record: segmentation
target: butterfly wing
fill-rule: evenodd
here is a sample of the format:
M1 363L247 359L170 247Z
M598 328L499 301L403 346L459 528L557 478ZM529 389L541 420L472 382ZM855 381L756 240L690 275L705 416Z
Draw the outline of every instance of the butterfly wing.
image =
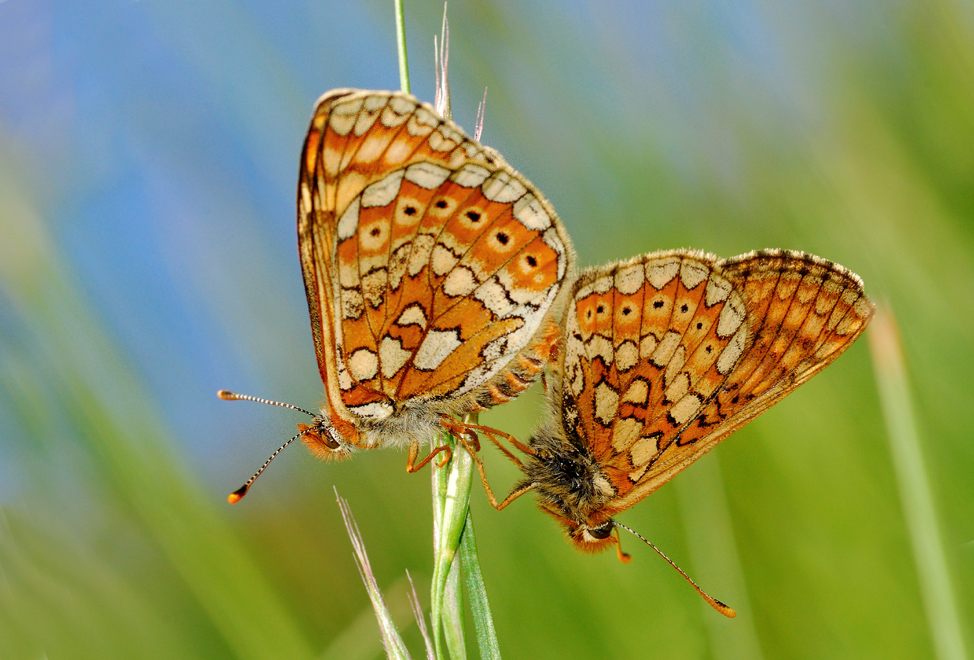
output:
M579 280L568 315L563 395L566 426L572 423L614 486L617 495L608 504L608 515L635 504L748 421L763 412L841 354L863 331L874 311L857 276L839 266L807 254L768 249L721 261L700 252L678 251L651 254L624 264L585 273Z
M495 152L468 138L458 126L436 114L432 107L404 93L336 90L319 100L304 147L298 193L300 250L319 366L333 410L347 410L362 417L385 418L401 403L435 399L457 401L494 376L535 337L563 287L573 256L566 232L545 198Z

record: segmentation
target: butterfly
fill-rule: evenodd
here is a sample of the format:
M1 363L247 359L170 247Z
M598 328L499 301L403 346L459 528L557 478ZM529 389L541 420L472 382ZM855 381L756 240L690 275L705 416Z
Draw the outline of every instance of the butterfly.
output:
M499 509L530 490L536 492L541 509L562 523L575 546L584 551L599 551L619 542L617 526L638 535L613 517L630 508L837 358L863 331L873 315L873 305L864 294L862 280L845 268L810 254L783 250L762 250L723 260L699 251L677 250L653 253L582 272L573 285L564 320L564 345L558 359L548 366L552 374L547 391L552 420L520 447L527 455L523 462L504 451L519 464L525 476L504 501L498 504L488 486L481 461L477 464L492 504ZM732 617L734 611L705 593L680 571L716 609Z
M313 416L312 425L299 425L299 435L315 456L344 459L355 450L409 445L408 471L418 469L446 447L439 447L416 465L420 442L445 429L458 433L485 427L463 424L450 416L480 411L507 401L539 379L560 338L558 320L574 270L574 251L563 225L543 195L495 151L469 138L456 124L438 115L433 107L403 92L335 89L318 100L302 150L297 193L298 246L319 373L325 388L325 401L318 415L284 404ZM221 390L219 397L276 403ZM229 499L239 501L260 471Z

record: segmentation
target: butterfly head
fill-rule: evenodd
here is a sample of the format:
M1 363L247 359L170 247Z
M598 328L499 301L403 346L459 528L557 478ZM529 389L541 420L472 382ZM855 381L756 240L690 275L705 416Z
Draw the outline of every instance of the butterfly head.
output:
M324 410L313 418L312 425L298 424L298 428L301 434L302 442L314 456L323 460L342 460L351 456L351 447L358 439L358 430L349 422L336 416L333 421L327 410Z
M606 505L615 495L615 490L592 454L555 429L545 429L531 439L530 444L535 453L525 463L523 469L539 498L541 509L565 525L568 537L577 548L586 552L600 552L617 543L617 534L613 535L614 523L606 512Z

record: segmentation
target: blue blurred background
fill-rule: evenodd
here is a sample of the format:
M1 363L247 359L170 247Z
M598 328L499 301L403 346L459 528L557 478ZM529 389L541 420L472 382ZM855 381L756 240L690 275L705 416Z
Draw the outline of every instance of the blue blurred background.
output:
M227 388L313 407L322 400L295 247L294 206L298 154L314 99L333 87L398 88L392 2L211 2L2 0L0 4L0 656L7 658L379 658L378 631L334 501L333 486L351 502L381 584L416 654L420 639L405 602L407 568L427 605L432 534L428 475L405 475L403 454L377 451L340 465L321 465L297 448L286 451L239 506L225 506L225 494L240 485L302 418L286 411L216 400L215 390ZM470 130L484 87L489 88L484 139L543 190L560 212L585 266L659 249L689 246L728 256L766 246L812 251L851 267L900 320L913 400L962 641L971 650L974 607L974 405L974 15L970 3L947 0L760 2L477 2L450 4L452 90L455 119ZM791 397L621 518L667 551L708 591L739 609L736 621L723 620L648 549L627 543L633 564L577 554L526 498L498 514L475 492L473 514L502 649L508 657L920 658L942 650L918 573L910 535L865 340ZM441 3L406 0L413 93L433 100L433 36L440 30ZM541 396L534 390L482 419L525 439L541 416ZM485 459L498 492L517 477L513 468L488 448Z

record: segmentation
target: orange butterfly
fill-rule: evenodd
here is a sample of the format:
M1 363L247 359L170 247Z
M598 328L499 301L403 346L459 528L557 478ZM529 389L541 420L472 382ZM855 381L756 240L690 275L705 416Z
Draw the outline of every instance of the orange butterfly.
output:
M701 252L678 250L651 254L583 272L574 285L564 321L564 351L552 366L553 378L547 393L554 420L535 434L526 446L516 443L528 456L523 464L507 450L526 476L501 504L491 494L480 459L477 464L492 504L499 510L527 491L537 492L541 508L565 525L570 540L582 551L599 551L619 542L616 522L612 516L628 509L838 357L861 334L873 315L873 304L865 297L861 280L847 269L813 255L783 250L763 250L724 260ZM733 617L734 611L693 586L720 612Z
M456 433L485 428L461 423L448 416L476 412L511 399L539 378L560 337L557 319L566 299L575 256L568 235L553 209L538 190L493 150L467 137L456 124L439 116L432 107L405 93L336 89L319 98L302 151L297 196L299 250L318 365L327 398L319 414L298 435L316 456L344 459L355 449L409 445L408 471L419 469L445 447L439 447L416 465L420 443L445 428ZM238 501L268 463L229 499ZM276 402L220 391L221 398Z

